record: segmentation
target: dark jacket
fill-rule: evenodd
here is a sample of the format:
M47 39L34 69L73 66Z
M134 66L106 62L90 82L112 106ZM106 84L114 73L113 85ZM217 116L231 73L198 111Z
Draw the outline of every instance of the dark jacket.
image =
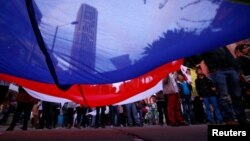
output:
M238 61L239 66L240 70L239 68L241 74L243 74L247 76L248 75L250 75L250 57L246 56L242 56L237 58L237 63Z
M212 87L214 87L214 85L212 81L212 80L205 76L201 79L202 78L197 78L195 81L196 88L197 92L200 97L206 97L215 96L216 94L216 92L212 90Z
M160 92L159 90L156 94L156 102L163 101L165 101L165 97L162 90Z
M209 52L202 54L202 59L204 60L206 65L207 65L209 72L213 72L219 70L225 70L231 68L236 68L235 58L233 56L226 47L222 47L224 48L219 48Z

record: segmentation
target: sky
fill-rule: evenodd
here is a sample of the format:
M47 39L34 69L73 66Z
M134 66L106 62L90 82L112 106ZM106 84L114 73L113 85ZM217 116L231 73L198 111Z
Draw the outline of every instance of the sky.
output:
M147 4L144 4L144 0L76 0L62 0L58 1L44 0L35 0L43 15L41 30L49 33L47 37L50 41L50 45L52 45L52 39L57 25L62 25L76 20L76 14L81 4L85 3L95 7L98 11L97 40L97 56L101 58L96 61L97 67L102 68L102 64L108 64L109 59L120 55L129 54L131 59L133 60L141 58L143 50L146 46L159 38L165 32L169 30L179 30L181 27L191 31L197 29L197 34L210 25L210 21L215 17L218 6L212 3L208 0L202 0L194 5L191 4L198 0L147 0ZM74 26L70 25L66 25L59 28L57 36L68 40L69 41L64 41L70 48L73 37ZM160 9L158 5L166 3L164 7ZM98 63L98 60L102 61L106 61L106 63ZM185 7L185 6L191 3L190 6ZM110 68L106 65L107 69L112 69ZM204 22L198 22L200 21L206 21Z

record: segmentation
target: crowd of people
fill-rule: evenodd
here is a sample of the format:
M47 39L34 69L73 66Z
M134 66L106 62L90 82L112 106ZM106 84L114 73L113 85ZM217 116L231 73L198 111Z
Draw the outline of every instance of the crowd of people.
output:
M96 128L110 126L124 127L126 126L130 127L134 126L141 127L146 124L163 126L165 124L171 126L186 126L192 124L204 124L202 123L214 124L243 125L248 124L247 118L245 112L245 108L244 101L249 103L250 91L250 51L248 42L238 43L234 51L236 57L234 57L227 47L220 48L201 54L200 56L207 66L209 73L205 74L201 66L197 65L195 69L197 76L195 80L195 87L192 86L192 82L189 77L190 73L190 68L185 72L179 71L170 73L162 80L162 89L150 97L150 102L140 101L123 105L110 105L98 107L88 107L73 102L59 103L48 102L39 100L32 97L20 86L18 94L15 101L1 101L0 116L0 124L6 124L9 114L14 113L12 121L6 131L12 131L18 123L22 125L21 130L27 130L30 121L32 128L41 129L45 128L50 129L60 126L69 129L73 127L78 128L82 128L91 127ZM198 95L194 96L192 91L196 89Z

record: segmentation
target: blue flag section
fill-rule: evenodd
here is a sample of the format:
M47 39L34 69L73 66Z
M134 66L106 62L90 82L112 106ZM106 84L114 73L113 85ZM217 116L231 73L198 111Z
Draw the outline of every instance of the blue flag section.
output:
M42 0L9 0L7 1L0 1L0 43L1 47L0 56L0 73L39 82L51 84L58 84L59 86L77 84L102 84L113 83L133 79L169 62L220 47L236 41L250 37L250 6L246 4L232 2L227 0L149 0L145 1L139 0L128 0L124 1L110 0L101 1L97 0L78 0L74 1L62 0L58 1Z

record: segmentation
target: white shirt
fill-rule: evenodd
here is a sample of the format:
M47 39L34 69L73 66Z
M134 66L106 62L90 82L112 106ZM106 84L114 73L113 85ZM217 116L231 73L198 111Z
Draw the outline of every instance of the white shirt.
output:
M176 81L174 77L174 75L175 74L171 73L168 75L169 79L169 83L164 85L163 88L164 94L168 94L179 93L179 89L177 85Z

